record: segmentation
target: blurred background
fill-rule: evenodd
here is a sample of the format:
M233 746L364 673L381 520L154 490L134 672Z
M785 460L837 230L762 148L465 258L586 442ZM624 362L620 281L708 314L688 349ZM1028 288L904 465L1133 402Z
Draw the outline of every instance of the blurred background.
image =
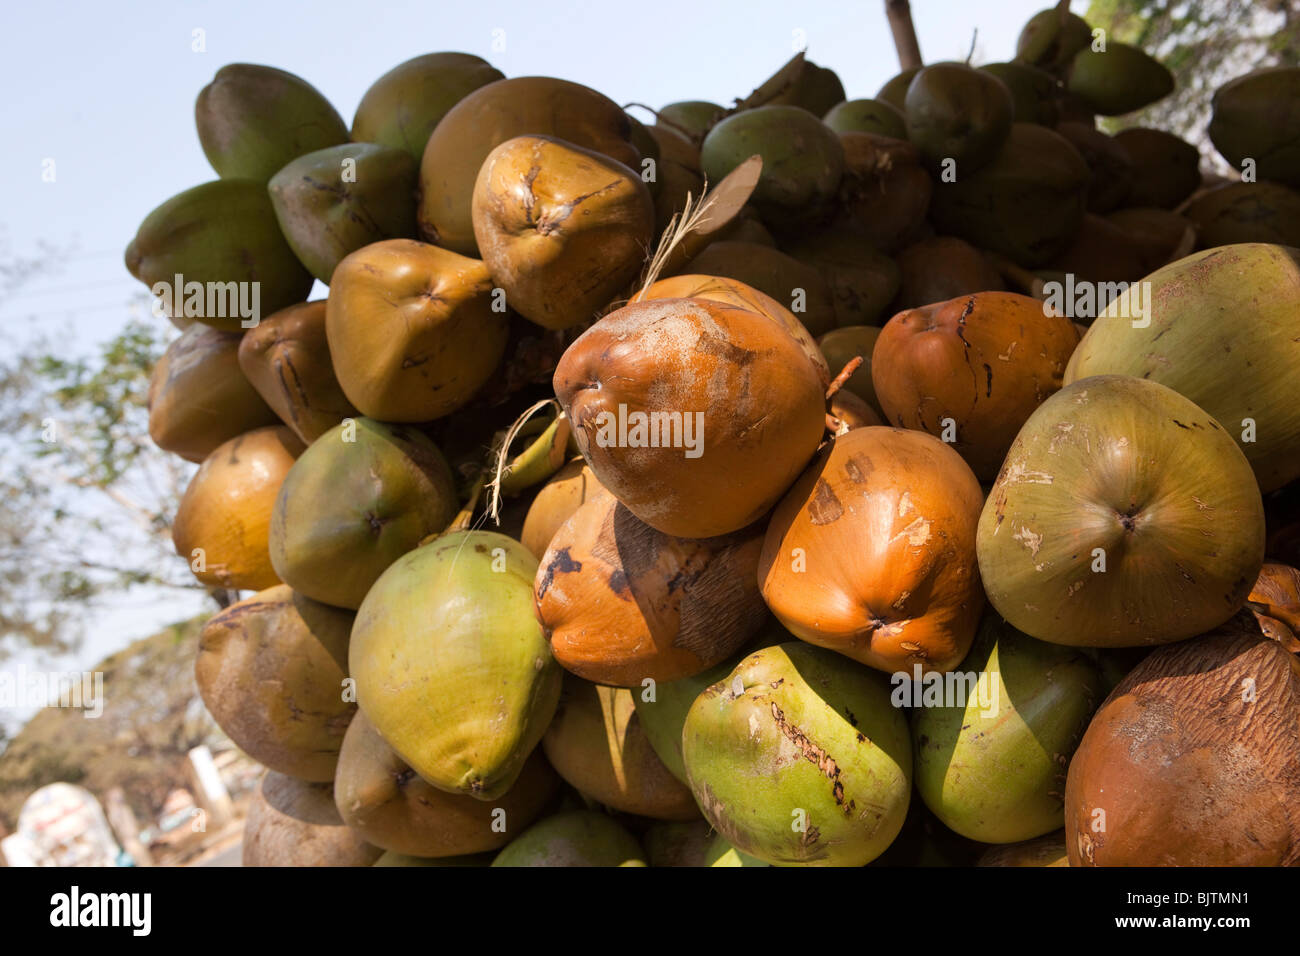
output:
M236 800L257 771L223 739L196 694L192 670L198 624L219 606L171 550L170 517L194 467L151 446L145 405L150 370L177 330L152 314L147 293L123 268L122 251L142 218L164 198L215 177L199 146L193 122L194 98L220 67L233 61L273 65L298 74L322 91L348 121L368 86L392 67L418 54L452 49L477 54L511 77L545 74L589 85L623 105L705 100L726 104L747 94L799 50L840 74L849 98L871 97L899 68L883 0L852 3L664 0L643 10L576 1L549 9L533 3L277 3L152 1L121 7L87 2L11 9L0 45L8 149L0 153L0 178L7 186L0 226L0 477L0 837L16 829L22 804L47 783L79 784L115 813L124 805L153 840L160 861L198 858L199 850L168 849L164 834L191 820L202 771L184 758L204 746ZM1207 167L1221 162L1204 141L1211 94L1223 81L1256 66L1300 63L1300 5L1293 0L1241 3L1236 0L1076 0L1070 8L1117 40L1139 44L1174 70L1178 92L1149 110L1127 115L1121 125L1159 126L1201 145ZM974 65L1011 59L1021 26L1045 0L1009 0L986 6L950 0L914 0L911 12L924 61L968 60ZM32 671L99 671L106 677L108 706L96 721L73 709L37 709L3 687ZM42 798L47 814L95 816L81 795L59 790ZM217 840L190 840L210 857Z

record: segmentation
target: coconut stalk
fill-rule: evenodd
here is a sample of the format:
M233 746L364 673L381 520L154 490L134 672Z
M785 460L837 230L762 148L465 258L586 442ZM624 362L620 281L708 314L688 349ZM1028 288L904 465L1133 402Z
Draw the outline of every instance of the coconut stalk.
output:
M908 0L885 0L885 11L891 30L901 70L921 67L923 63Z

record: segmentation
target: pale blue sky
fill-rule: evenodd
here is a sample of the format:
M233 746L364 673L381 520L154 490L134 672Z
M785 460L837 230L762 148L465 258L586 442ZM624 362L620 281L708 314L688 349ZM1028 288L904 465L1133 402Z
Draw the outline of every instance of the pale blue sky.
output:
M139 288L121 266L121 251L147 211L173 194L214 177L199 147L193 124L193 99L221 65L240 61L274 65L299 74L322 90L349 123L364 89L385 71L416 54L459 49L484 56L508 76L549 74L588 84L621 103L636 101L658 106L677 99L707 99L723 103L748 92L791 55L797 30L814 60L838 70L850 97L871 96L898 68L881 0L803 3L664 0L642 4L503 2L325 2L131 0L21 5L9 10L0 44L7 148L0 152L0 181L6 185L0 221L0 256L36 256L41 241L76 250L60 267L0 302L0 328L9 342L35 327L74 326L72 340L85 346L115 332L125 319L124 301ZM961 0L914 0L913 11L925 60L964 58L979 25L978 63L1010 58L1020 25L1047 0L1005 0L996 4L974 4ZM41 182L44 160L55 160L56 183ZM194 29L205 30L206 53L192 52ZM492 49L497 30L504 31L505 50Z
M149 0L11 5L0 38L0 89L4 90L5 149L0 150L0 258L38 257L43 244L76 250L10 296L0 296L0 351L42 329L80 351L117 333L127 318L126 302L143 289L122 266L122 251L149 210L179 191L215 177L200 149L193 123L194 98L222 65L232 62L270 64L297 73L322 90L349 123L365 88L393 66L422 53L456 49L482 55L509 76L552 75L591 85L620 103L641 102L657 107L679 99L705 99L725 104L753 89L793 54L797 37L814 61L837 70L851 98L870 96L898 69L882 1L787 3L764 0L663 0L641 4L367 0L363 2L319 2ZM1049 0L1007 0L989 5L960 0L914 0L912 7L925 60L965 59L978 25L975 63L1009 59L1022 23ZM106 653L198 609L193 601L136 595L100 615L80 654L58 666L88 667ZM44 183L40 177L45 159L54 159L56 182ZM206 52L192 51L194 29L203 29ZM493 49L495 31L504 31L505 49Z

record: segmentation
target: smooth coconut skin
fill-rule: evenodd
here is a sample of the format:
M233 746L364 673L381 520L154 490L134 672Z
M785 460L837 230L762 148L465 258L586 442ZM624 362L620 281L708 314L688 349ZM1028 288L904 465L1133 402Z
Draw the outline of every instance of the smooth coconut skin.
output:
M579 810L554 815L537 823L504 848L492 863L492 867L646 867L645 854L634 836L618 823L605 814L589 810Z
M495 370L505 350L508 322L507 313L492 310L493 283L483 262L413 240L395 239L371 244L342 259L331 279L326 315L327 338L339 383L350 402L365 415L390 422L422 422L445 416L465 404Z
M1064 789L1067 765L1103 695L1101 676L1094 661L1081 651L1036 641L1014 630L995 614L987 614L971 651L957 671L974 675L988 687L988 711L974 687L967 692L965 706L921 706L912 710L915 779L919 796L944 825L963 836L983 843L1004 844L1032 839L1061 829L1064 810Z
M541 743L547 759L564 780L584 794L615 810L660 820L685 821L699 819L699 811L690 790L667 769L650 744L634 703L634 695L644 692L639 688L633 691L598 685L567 673L556 713Z
M1015 107L1011 92L1001 78L961 63L932 64L920 70L910 82L904 99L907 140L915 145L927 164L937 169L946 160L955 160L959 174L971 173L988 164L998 152L1011 129Z
M429 535L443 531L459 507L453 475L439 449L422 433L410 427L388 424L363 417L337 426L312 444L290 469L276 499L268 541L272 563L282 579L304 595L335 606L357 609L369 590L385 569Z
M554 390L573 426L576 444L602 484L642 521L659 531L679 537L702 538L737 532L760 518L794 480L818 446L825 428L825 401L821 374L796 341L767 316L703 299L668 299L633 303L601 319L568 347L554 374ZM616 441L602 445L601 421L617 420L620 404L629 412L703 414L701 455L688 459L684 447L620 447Z
M1066 792L1066 845L1071 866L1296 866L1300 861L1300 665L1293 654L1261 633L1251 616L1243 614L1198 639L1156 649L1119 684L1096 714L1070 764Z
M902 309L913 309L976 293L1002 291L1006 285L985 254L964 240L949 236L936 236L917 241L899 252L897 258L900 275L900 285L897 302Z
M349 648L349 670L356 683L357 701L381 736L414 771L437 788L493 801L510 789L552 718L560 694L562 670L554 660L534 612L532 585L538 562L515 540L492 532L456 532L436 538L401 557L376 581L359 608Z
M1247 158L1255 160L1259 179L1277 181L1293 187L1300 187L1300 111L1300 69L1292 66L1257 70L1232 80L1217 89L1212 100L1213 114L1207 131L1215 146L1230 165L1240 169Z
M591 319L635 278L654 237L654 202L644 181L627 166L597 152L544 136L520 136L499 145L486 158L475 182L472 204L473 232L485 264L513 310L546 329L563 329Z
M1071 359L1065 375L1066 385L1094 375L1132 375L1172 388L1208 412L1240 446L1265 493L1300 477L1300 378L1294 371L1300 364L1300 250L1274 245L1248 243L1211 249L1188 256L1150 274L1142 282L1150 285L1150 314L1139 318L1125 295L1112 302L1089 329ZM1242 441L1246 418L1255 421L1255 441ZM1134 327L1134 321L1150 321L1145 327Z
M445 858L497 850L535 819L559 789L559 779L536 750L528 759L514 785L496 801L488 802L439 790L420 778L383 740L363 712L358 712L348 727L338 759L338 769L334 781L334 801L344 822L369 843L380 848L424 858ZM493 823L501 818L498 810L504 812L505 828Z
M978 624L983 601L975 555L975 531L983 496L974 474L956 452L936 438L917 431L867 426L840 436L817 457L774 511L766 534L758 574L763 597L775 615L796 636L884 671L949 670L965 657Z
M187 189L158 206L143 220L134 239L127 245L124 258L127 271L151 289L160 282L171 290L171 315L237 333L245 332L244 323L306 299L313 280L281 233L265 183L242 179L222 179ZM206 284L251 283L256 283L259 315L242 316L229 295L213 296L210 315ZM193 282L205 284L203 303L189 312L184 291L174 288L178 273L186 285ZM251 286L245 284L242 302L251 306Z
M955 425L955 441L950 443L982 481L992 481L1021 426L1045 399L1059 390L1069 359L1079 337L1069 318L1047 312L1039 299L1007 292L982 292L898 313L884 326L874 346L872 376L876 396L889 423L943 437L948 419Z
M239 333L225 332L194 322L172 343L152 371L148 399L150 437L158 447L193 462L200 462L221 444L247 431L280 422L276 415L241 371L237 360L242 338Z
M310 600L281 585L264 590L227 608L207 621L201 632L195 668L196 683L207 708L224 732L245 752L272 770L315 782L333 781L340 747L357 707L341 694L346 672L347 648L354 614Z
M304 442L309 444L344 420L359 414L343 393L333 369L326 333L326 300L320 300L291 306L267 317L238 340L238 362L244 376L281 420L292 428Z
M976 865L982 867L1069 867L1063 830L1058 830L1050 834L1031 840L991 848L980 857Z
M253 795L246 820L242 845L242 865L246 867L371 866L384 851L367 843L343 822L334 804L332 783L313 783L268 770Z
M644 680L671 681L689 677L727 658L759 630L767 616L755 582L763 531L761 522L736 533L705 539L686 539L664 534L643 523L613 496L605 493L582 505L557 531L539 565L534 587L538 615L556 659L568 670L588 680L609 685L639 687Z
M200 143L209 162L223 179L244 178L264 183L289 162L305 153L348 142L348 129L336 110L315 87L292 73L268 66L249 64L228 64L217 71L212 82L201 90L195 104L195 119Z
M206 585L239 590L261 590L281 583L272 565L268 543L272 512L279 490L296 457L303 451L303 444L291 430L281 425L252 430L219 446L205 460L190 481L179 504L171 531L175 550L189 565L196 578ZM204 569L197 571L195 549L201 549Z
M798 641L764 649L743 660L728 677L704 691L690 709L683 732L683 755L688 781L704 816L735 849L774 865L861 866L880 855L901 831L911 791L911 756L906 723L901 711L891 705L886 678L823 650ZM802 811L805 827L800 829L795 811Z
M466 256L477 254L471 207L474 186L483 163L495 147L516 136L535 135L553 137L584 149L592 149L639 172L641 155L631 141L632 127L630 116L606 96L580 84L548 77L519 77L489 83L468 94L447 112L428 139L421 162L418 215L420 231L425 240Z
M1096 376L1063 388L1032 415L1017 438L979 518L978 561L989 600L1013 627L1041 640L1079 646L1119 647L1168 643L1194 636L1222 623L1240 609L1263 564L1264 509L1245 457L1219 423L1179 394L1154 382L1121 376Z

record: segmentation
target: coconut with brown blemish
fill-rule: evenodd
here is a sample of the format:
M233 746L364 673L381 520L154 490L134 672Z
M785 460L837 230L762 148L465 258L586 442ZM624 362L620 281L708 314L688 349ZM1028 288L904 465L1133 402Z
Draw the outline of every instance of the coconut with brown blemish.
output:
M639 687L644 680L671 681L687 678L725 659L757 632L767 615L757 589L756 572L763 531L759 523L732 534L705 539L677 538L644 524L612 495L600 495L580 507L557 531L539 565L534 587L538 617L547 633L554 657L568 670L596 683Z
M477 254L471 207L474 185L485 160L495 147L516 136L537 135L559 138L580 148L596 151L640 172L641 154L632 142L632 120L618 105L600 93L580 84L549 77L516 77L489 83L466 95L443 116L425 146L420 169L418 218L421 235L428 241L467 257Z
M524 520L520 540L523 545L540 560L545 553L555 533L579 507L592 498L607 493L583 459L575 458L557 471L537 493L530 504Z
M1066 792L1066 846L1071 866L1292 866L1300 864L1300 669L1295 656L1262 634L1251 616L1242 614L1202 637L1154 650L1121 682L1095 715L1070 764Z
M821 452L775 510L765 536L758 580L769 608L794 635L884 671L947 670L959 663L970 647L984 603L975 557L975 532L983 496L976 477L958 454L938 439L918 431L866 426L846 433Z
M825 396L821 372L791 335L763 314L704 299L666 299L633 303L601 319L568 347L554 374L555 392L574 427L575 442L600 481L641 520L663 533L692 539L740 531L764 515L802 470L820 442L825 428Z
M348 400L363 414L388 422L421 422L443 417L464 405L491 376L504 354L509 321L505 310L494 308L493 283L484 262L406 238L375 242L346 256L334 271L326 311L327 338L337 379Z
M1138 378L1110 375L1080 380L1056 393L1033 413L1015 440L980 516L978 546L980 571L989 600L1014 627L1043 641L1083 646L1118 647L1161 644L1186 639L1221 624L1242 607L1264 561L1264 519L1262 503L1247 460L1223 427L1202 409L1167 387Z
M688 782L705 817L733 848L776 866L862 866L882 854L902 829L911 792L911 758L906 721L900 709L891 706L887 678L822 649L796 641L769 647L750 655L722 680L705 690L690 708L683 732L683 756Z
M1060 388L1067 363L1079 337L1068 318L1049 313L1038 299L1013 293L987 291L901 312L882 329L873 349L872 377L875 393L889 424L926 431L951 444L983 482L994 479L1019 429L1041 403Z

